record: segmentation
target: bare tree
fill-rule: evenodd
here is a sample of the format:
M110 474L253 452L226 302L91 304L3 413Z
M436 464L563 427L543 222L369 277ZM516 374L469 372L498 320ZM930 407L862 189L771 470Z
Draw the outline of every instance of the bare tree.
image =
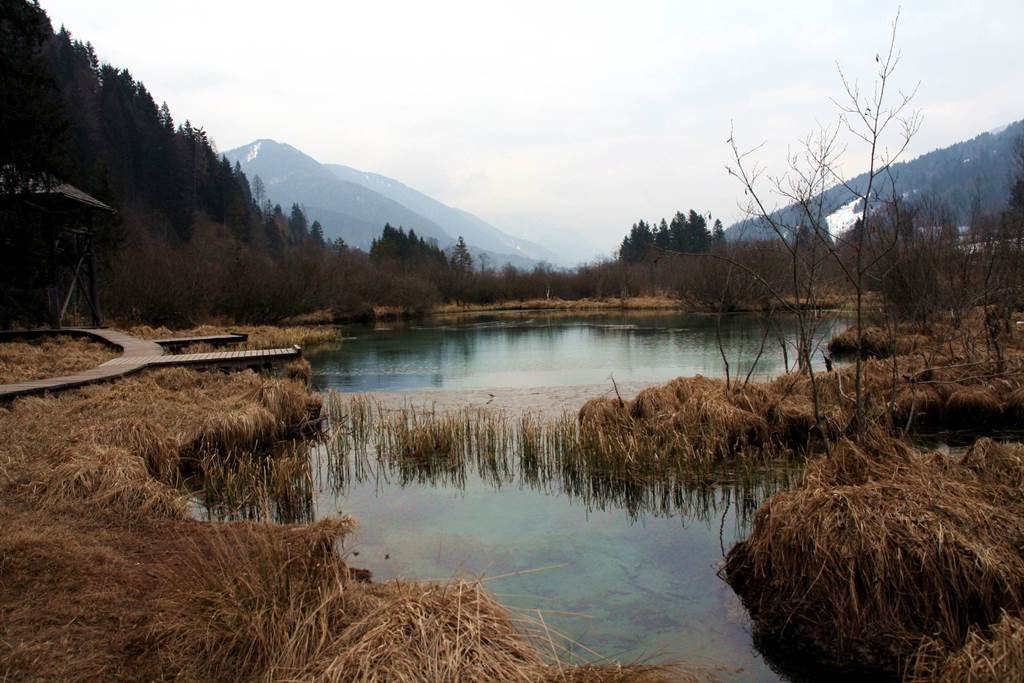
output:
M895 247L901 233L890 222L900 223L901 199L893 166L900 160L921 124L920 113L908 111L916 90L893 93L893 76L902 58L896 47L897 13L887 51L875 55L876 70L872 87L866 92L837 65L843 89L842 99L833 100L840 112L836 125L822 127L801 141L798 152L789 154L785 173L771 177L750 156L761 148L742 151L731 134L729 140L734 162L726 170L740 181L749 200L748 215L768 228L789 256L791 277L791 301L778 292L772 292L784 307L796 314L798 325L797 360L799 369L810 376L816 416L819 420L817 384L811 359L820 320L818 312L822 276L828 262L835 266L853 291L858 348L863 348L865 317L865 297L869 283L880 277L880 264ZM860 210L855 227L843 233L831 228L827 217L840 207L828 204L829 189L841 186ZM854 183L842 174L840 162L847 148L843 141L847 137L866 148L868 169L863 181ZM863 353L856 354L853 425L858 436L863 436L864 421ZM768 204L769 196L793 208L781 212Z

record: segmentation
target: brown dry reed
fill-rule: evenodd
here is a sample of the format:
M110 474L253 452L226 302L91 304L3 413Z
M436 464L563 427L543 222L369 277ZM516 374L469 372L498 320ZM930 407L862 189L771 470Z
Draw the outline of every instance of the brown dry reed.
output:
M457 580L449 583L367 582L348 570L333 549L354 526L347 518L318 523L293 535L265 527L236 532L229 526L212 542L197 546L184 567L166 575L166 582L179 588L167 595L151 628L168 668L191 680L443 681L487 680L502 681L581 681L662 680L662 670L654 667L578 666L569 642L538 622L514 616L493 599L478 581ZM555 648L549 662L541 654L541 645Z
M281 452L264 453L267 445L302 432L319 411L319 404L297 382L243 373L225 375L178 368L150 372L114 383L53 396L19 399L0 408L0 540L0 613L5 614L5 638L0 640L0 679L104 680L168 679L233 681L272 680L449 680L596 681L662 679L661 668L580 663L577 646L540 623L507 612L474 580L442 584L366 583L366 574L347 568L336 548L353 526L351 519L327 519L307 527L232 522L209 524L189 520L184 495L195 478L214 481L206 490L231 499L222 507L233 511L266 508L273 492L290 491L293 499L273 502L279 509L292 506L292 517L311 516L309 454L299 442Z
M339 327L322 325L310 326L235 326L203 325L187 329L174 330L164 327L155 328L144 325L129 327L128 334L146 339L218 335L233 332L248 334L247 342L240 344L232 344L230 348L239 350L250 349L285 348L296 345L305 349L323 345L339 343L343 337ZM214 350L209 344L194 344L181 350L187 353L203 352Z
M736 523L743 524L758 502L777 490L787 487L799 472L791 463L753 458L726 464L700 454L693 443L675 431L660 432L638 428L638 421L616 408L607 419L625 421L623 429L597 428L569 413L553 419L530 414L514 415L481 407L441 411L429 406L408 405L399 409L388 408L368 397L331 393L325 398L324 409L330 420L330 437L318 452L323 454L330 486L341 491L352 481L359 482L383 478L403 486L413 482L462 487L472 471L496 488L512 483L546 491L555 490L592 509L622 508L632 516L685 514L698 519L709 519L734 500L741 506ZM589 410L605 404L591 402Z
M109 385L98 385L51 397L28 397L1 409L0 438L5 445L0 464L9 477L30 486L44 503L73 497L113 508L128 516L159 514L177 518L186 515L182 493L183 476L193 472L213 454L249 454L265 450L281 439L298 436L315 423L320 411L319 402L293 381L263 378L249 371L227 375L172 368L149 372Z
M65 336L55 336L29 341L13 341L0 343L0 384L13 383L65 375L95 367L118 356L117 350L104 344L77 337Z
M1019 615L1024 599L1024 445L1002 445L982 438L959 460L915 452L902 442L875 435L861 448L843 439L828 455L810 464L803 485L772 497L756 512L752 535L730 550L722 574L743 600L754 619L759 638L771 649L813 651L824 663L836 667L896 672L905 671L924 639L946 650L958 650L976 629L985 629L999 621L1004 610Z
M967 680L973 683L1002 683L1007 681L1024 680L1024 619L1004 613L1001 619L988 629L972 627L963 647L951 653L934 641L928 641L918 653L906 679L911 683L959 683Z

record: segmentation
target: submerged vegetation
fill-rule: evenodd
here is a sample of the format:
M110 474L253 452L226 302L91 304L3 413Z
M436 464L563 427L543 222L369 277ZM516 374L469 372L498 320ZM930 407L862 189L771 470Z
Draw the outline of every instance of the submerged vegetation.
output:
M660 451L668 441L653 433L629 437L608 438L608 433L580 423L572 413L549 419L529 414L513 415L487 409L436 411L429 407L409 406L392 410L364 396L347 397L333 392L325 398L324 408L331 422L331 435L317 452L323 454L322 468L334 489L344 490L351 482L383 477L393 478L401 485L416 482L462 486L471 472L497 488L510 483L563 494L592 509L621 508L633 516L684 514L706 521L734 501L739 508L738 523L743 524L759 503L774 492L788 487L799 474L791 464L775 460L752 460L725 467L685 456L693 451L684 438L676 440L677 452Z
M298 382L244 372L226 375L176 368L149 372L119 382L43 398L22 398L0 408L0 473L0 610L4 611L5 637L0 644L0 676L13 679L137 680L176 677L192 680L420 680L426 671L433 680L661 680L661 668L588 663L579 646L538 619L503 608L477 582L457 580L448 583L368 582L367 573L348 568L335 547L355 526L350 518L327 518L310 525L193 521L187 501L216 508L213 516L311 521L312 476L308 446L287 439L319 429L320 403Z

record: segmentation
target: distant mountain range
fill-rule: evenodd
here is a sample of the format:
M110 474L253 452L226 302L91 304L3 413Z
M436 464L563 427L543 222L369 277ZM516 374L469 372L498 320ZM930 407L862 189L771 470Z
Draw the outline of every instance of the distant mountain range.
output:
M237 161L252 183L258 175L264 184L269 199L287 210L293 202L303 206L310 220L319 220L327 237L343 239L352 246L368 250L373 239L379 236L385 223L415 231L422 237L436 240L440 247L449 248L462 235L475 257L486 256L492 266L499 267L507 263L522 268L530 268L543 261L558 265L571 265L552 251L536 243L514 237L470 213L444 204L394 179L336 164L323 164L290 145L264 138L225 152L225 156L233 163Z
M1020 170L1016 168L1016 143L1024 134L1024 119L979 135L972 139L924 154L912 160L893 165L897 191L908 199L931 196L942 202L951 212L958 225L967 225L974 210L986 213L999 211L1006 206L1012 181ZM844 187L835 187L824 193L824 205L830 212L828 220L831 231L840 232L852 226L858 215L858 202L852 193ZM729 240L774 238L775 234L759 221L751 219L735 223L725 230ZM866 186L867 173L849 180L850 186L860 191ZM787 207L776 213L781 216L795 213L795 208Z

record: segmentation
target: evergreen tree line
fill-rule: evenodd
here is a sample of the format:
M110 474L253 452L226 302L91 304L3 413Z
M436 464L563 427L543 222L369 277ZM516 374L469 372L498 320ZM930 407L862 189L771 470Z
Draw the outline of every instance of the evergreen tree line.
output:
M624 239L616 257L567 271L542 264L529 271L477 265L462 238L448 253L412 232L386 225L368 254L324 237L322 226L295 204L286 210L269 202L259 178L250 179L218 153L207 132L188 121L176 125L166 103L160 103L127 70L100 63L93 48L62 29L55 33L36 1L0 0L0 133L0 194L6 195L54 176L71 183L119 209L113 220L101 219L101 300L114 321L185 325L216 317L245 322L276 322L325 310L338 319L371 315L377 307L417 312L446 301L486 304L504 300L555 297L568 299L663 295L681 298L697 307L734 310L770 305L762 281L785 293L790 259L778 243L726 243L720 221L691 210L655 224L639 221ZM893 301L930 302L921 292L950 299L973 290L968 275L954 284L934 281L936 273L952 272L963 248L954 223L924 249L921 229L948 223L934 210L914 212L910 206L903 216L914 216L889 271L902 277L918 272L920 279L886 283ZM35 234L31 221L0 206L0 309L17 305L8 281L28 282L24 244ZM999 255L1019 255L1005 245L1016 242L1024 212L1024 179L1013 185L1013 205L1002 214L978 222L976 230L999 225L998 237L985 237ZM16 308L22 322L42 320L29 305ZM743 263L744 269L729 269L724 259L700 257L709 252ZM1010 257L1005 263L1008 278L1020 271ZM821 278L843 282L836 273L823 272ZM760 273L760 281L742 274Z
M687 216L678 211L668 223L663 217L658 225L652 225L642 220L634 224L621 243L618 255L623 262L636 263L647 261L670 252L687 253L691 254L704 253L724 243L725 239L724 229L720 220L715 218L713 226L709 231L708 222L710 215L706 217L691 209Z

